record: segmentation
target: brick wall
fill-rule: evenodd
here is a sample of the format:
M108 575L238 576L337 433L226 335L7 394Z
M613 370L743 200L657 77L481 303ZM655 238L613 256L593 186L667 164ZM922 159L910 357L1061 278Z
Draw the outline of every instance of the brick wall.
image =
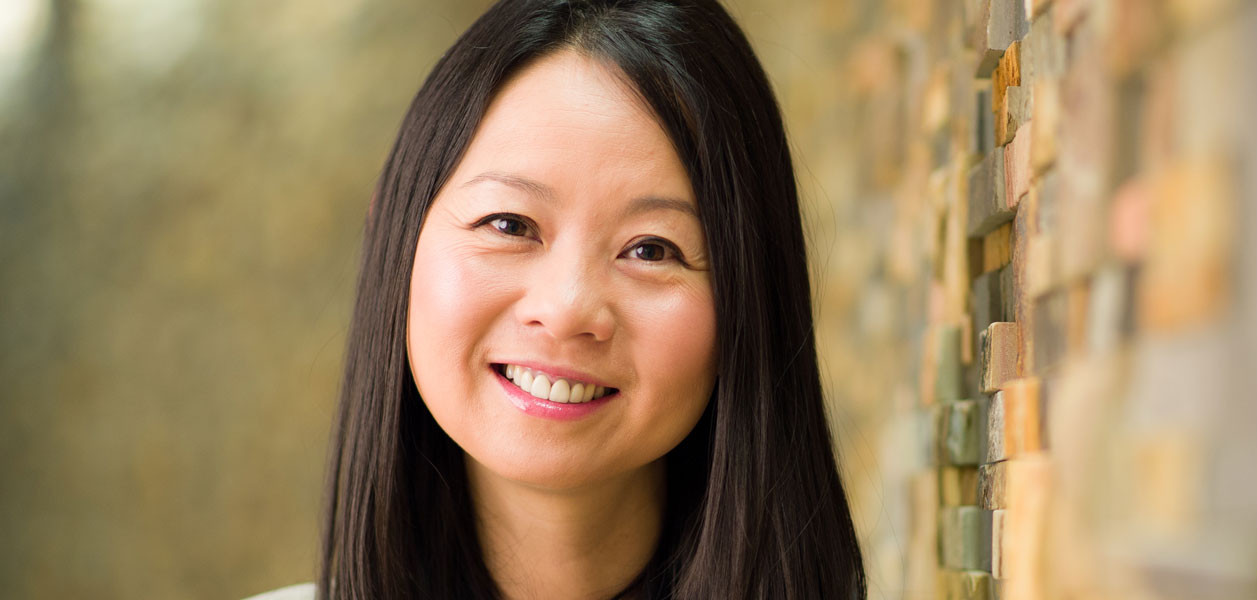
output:
M840 452L865 545L874 598L1257 598L1257 444L1251 439L1257 423L1257 245L1248 234L1257 224L1257 133L1245 108L1257 88L1257 2L1234 0L982 0L898 2L731 2L773 75L797 149L815 260L818 330Z

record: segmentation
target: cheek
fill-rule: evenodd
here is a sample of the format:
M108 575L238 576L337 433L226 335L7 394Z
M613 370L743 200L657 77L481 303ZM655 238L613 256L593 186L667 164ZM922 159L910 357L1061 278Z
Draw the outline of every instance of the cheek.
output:
M463 380L457 375L470 369L478 346L500 314L502 292L501 279L481 261L459 255L456 248L443 247L439 235L419 241L412 273L408 321L408 343L413 373L422 393L434 383L452 383Z
M707 289L686 289L641 310L636 321L635 361L639 366L639 376L657 388L660 401L671 404L683 399L686 405L681 412L697 417L705 406L715 377L716 365L716 321L713 297ZM668 410L681 408L673 404Z

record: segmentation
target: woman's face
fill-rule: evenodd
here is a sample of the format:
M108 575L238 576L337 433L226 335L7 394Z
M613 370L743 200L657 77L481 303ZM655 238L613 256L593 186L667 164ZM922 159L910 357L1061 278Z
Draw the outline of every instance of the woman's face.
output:
M688 434L704 410L714 385L716 326L707 248L689 179L665 132L628 86L600 62L568 50L543 58L514 76L497 94L460 164L434 200L419 236L412 275L407 335L411 368L423 399L442 429L479 464L502 477L545 489L571 488L629 474L659 459Z

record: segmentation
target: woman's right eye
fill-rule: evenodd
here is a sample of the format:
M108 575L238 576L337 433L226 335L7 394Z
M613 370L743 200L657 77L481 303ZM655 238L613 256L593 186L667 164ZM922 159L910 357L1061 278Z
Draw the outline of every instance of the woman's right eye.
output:
M478 227L488 225L500 233L508 236L517 237L523 237L528 236L532 230L531 223L521 216L512 214L494 214L485 217L475 224Z

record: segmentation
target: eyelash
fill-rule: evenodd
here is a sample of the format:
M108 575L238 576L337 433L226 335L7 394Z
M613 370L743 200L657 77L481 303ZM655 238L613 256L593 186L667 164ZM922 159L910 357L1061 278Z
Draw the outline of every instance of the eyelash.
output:
M523 216L510 213L495 213L481 218L473 224L472 228L476 229L489 225L493 225L493 229L500 234L510 237L523 237L537 230L535 223ZM676 245L665 239L657 237L647 237L637 241L620 255L622 256L652 244L662 247L669 256L659 260L642 260L649 263L664 262L670 259L674 260L683 266L689 266L679 249ZM512 221L524 227L526 231L520 234L510 233L493 224L498 221Z

